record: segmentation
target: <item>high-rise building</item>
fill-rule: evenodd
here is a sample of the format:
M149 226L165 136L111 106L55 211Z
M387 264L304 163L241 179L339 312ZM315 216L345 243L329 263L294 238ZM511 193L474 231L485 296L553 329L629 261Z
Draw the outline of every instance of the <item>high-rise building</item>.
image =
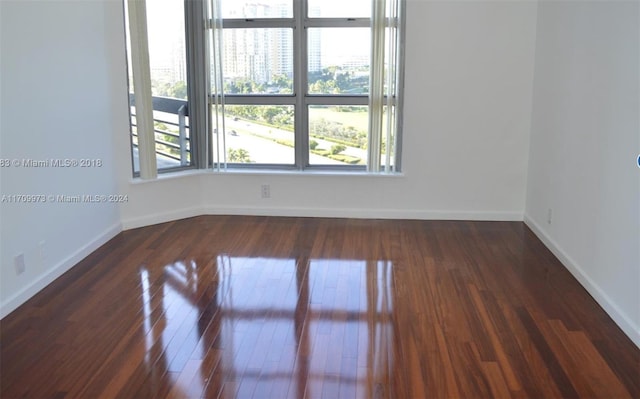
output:
M307 63L309 72L317 72L321 70L323 66L322 64L321 49L321 32L317 29L307 29L308 54Z
M246 79L261 84L269 83L276 76L283 75L289 78L293 78L293 31L288 28L257 28L255 29L226 29L223 33L224 39L223 72L226 80ZM249 2L228 3L224 11L226 18L244 18L248 16L255 18L286 18L291 16L291 2L268 3L259 1ZM321 35L317 30L309 33L308 42L308 67L310 71L318 71L322 68L321 57Z

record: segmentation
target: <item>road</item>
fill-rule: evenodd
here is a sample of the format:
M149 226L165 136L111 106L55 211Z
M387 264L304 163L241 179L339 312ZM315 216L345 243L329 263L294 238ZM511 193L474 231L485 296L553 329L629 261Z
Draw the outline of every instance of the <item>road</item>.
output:
M295 136L292 132L262 125L241 119L235 120L231 117L227 117L225 120L227 135L227 148L243 148L249 151L251 160L257 163L294 163L294 148L276 143L273 139L287 140L293 142ZM310 164L315 165L344 165L345 163L311 153L310 156ZM341 153L366 160L367 154L366 150L352 147L348 147ZM335 143L330 141L314 138L320 148L329 150ZM234 130L237 135L232 135Z
M240 119L236 121L231 117L225 118L227 135L226 136L226 148L241 149L247 150L252 163L273 164L288 164L293 165L295 161L295 148L276 143L274 139L294 141L294 136L292 132L267 126ZM309 160L311 165L345 165L345 163L315 154L309 153ZM157 153L158 169L179 166L179 162L161 155ZM348 147L341 153L366 160L367 155L366 150L352 147ZM336 143L325 140L313 138L318 144L318 149L330 150ZM134 157L135 170L139 169L137 148L134 148ZM217 135L212 138L216 141Z

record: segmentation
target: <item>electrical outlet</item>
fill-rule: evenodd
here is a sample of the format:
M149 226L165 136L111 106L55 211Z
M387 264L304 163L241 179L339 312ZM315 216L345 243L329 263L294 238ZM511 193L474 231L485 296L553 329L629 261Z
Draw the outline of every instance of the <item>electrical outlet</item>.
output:
M264 199L270 198L270 185L268 184L262 184L261 187L261 198Z
M553 213L551 208L549 208L548 211L547 216L547 220L548 224L552 224L552 213Z
M14 264L16 272L16 275L19 275L25 272L26 268L24 254L19 254L14 257Z

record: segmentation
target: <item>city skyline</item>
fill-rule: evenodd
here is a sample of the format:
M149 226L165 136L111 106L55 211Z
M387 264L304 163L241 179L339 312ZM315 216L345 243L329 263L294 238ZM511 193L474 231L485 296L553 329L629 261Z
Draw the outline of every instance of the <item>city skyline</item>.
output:
M268 83L274 76L283 75L289 78L293 77L293 30L286 28L274 29L227 29L223 31L223 37L225 50L223 55L224 67L223 74L227 80L238 79L246 79L261 84ZM183 0L165 0L147 3L150 63L152 79L165 83L175 83L179 81L186 81L186 61L184 15ZM309 72L316 72L331 66L341 66L347 68L355 68L369 65L369 28L309 28L307 63ZM282 0L268 1L244 0L246 1L222 1L222 16L228 18L252 17L257 18L287 18L292 16L291 1ZM348 12L359 17L364 4L368 4L369 0L357 0L345 7L340 6L340 1L322 1L322 13L318 1L309 0L310 16L323 16Z

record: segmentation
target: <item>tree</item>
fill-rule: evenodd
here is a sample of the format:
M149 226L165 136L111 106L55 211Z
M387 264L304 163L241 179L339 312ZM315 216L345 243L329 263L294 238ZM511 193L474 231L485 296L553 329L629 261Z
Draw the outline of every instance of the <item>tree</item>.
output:
M169 97L181 99L186 99L187 97L187 86L185 82L183 81L179 81L167 88L167 96Z
M342 91L346 91L351 89L352 88L351 83L351 75L348 71L341 73L337 73L335 77L336 86Z
M156 96L176 98L183 99L187 99L187 86L184 81L180 81L173 83L164 82L156 80L152 80L152 95Z
M231 163L251 163L250 155L248 151L242 148L239 149L229 148L227 152L227 161Z
M232 94L246 94L261 93L265 91L265 85L254 81L243 78L237 78L236 80L230 81L225 82L224 87L225 92Z
M271 83L273 84L273 85L282 89L289 88L292 86L292 80L288 78L285 74L277 74L272 77Z
M318 80L310 85L309 92L315 94L340 94L340 89L336 85L336 80L323 81L325 80Z
M314 141L313 139L309 141L309 146L311 150L315 150L318 146L319 144L315 139Z
M154 121L154 128L157 132L158 130L163 131L168 131L169 129L165 123Z
M279 113L280 115L280 111L279 107L273 106L266 106L261 109L261 119L270 124L273 124L275 116L276 117Z

